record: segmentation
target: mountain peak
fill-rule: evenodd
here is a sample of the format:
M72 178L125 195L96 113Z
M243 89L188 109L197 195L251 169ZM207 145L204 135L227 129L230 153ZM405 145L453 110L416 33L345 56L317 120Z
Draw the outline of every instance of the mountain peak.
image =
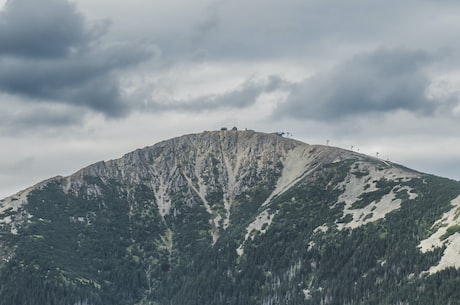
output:
M404 303L411 294L436 303L431 291L421 292L420 285L431 285L433 276L457 267L460 256L454 252L459 243L458 210L460 187L458 182L423 174L383 160L335 147L308 144L274 133L270 134L251 131L219 130L181 136L130 152L118 159L95 163L67 177L51 178L0 202L0 280L4 289L0 289L0 300L19 300L17 304L32 304L26 300L41 295L39 303L56 304L234 304L334 304L360 304L365 299L380 298L381 288L395 291L392 304ZM30 287L29 281L45 284L28 290L16 287L18 282ZM338 285L354 284L353 289L337 290ZM406 290L396 289L403 284ZM46 290L50 295L38 294Z

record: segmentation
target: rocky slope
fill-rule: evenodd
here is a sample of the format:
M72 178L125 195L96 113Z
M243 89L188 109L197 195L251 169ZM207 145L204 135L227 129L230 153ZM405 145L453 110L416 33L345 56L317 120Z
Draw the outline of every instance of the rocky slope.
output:
M441 300L456 304L458 292L453 287L459 282L460 240L459 210L460 186L457 182L424 174L381 160L353 152L326 146L310 145L273 134L231 130L206 132L179 137L131 152L119 159L93 164L68 177L55 177L0 201L0 304L291 304L433 304Z

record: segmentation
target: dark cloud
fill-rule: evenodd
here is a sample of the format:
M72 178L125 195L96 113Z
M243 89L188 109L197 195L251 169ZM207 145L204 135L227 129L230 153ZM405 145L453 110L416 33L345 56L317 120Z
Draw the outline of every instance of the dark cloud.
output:
M0 29L0 91L13 95L27 97L28 101L43 102L52 102L83 107L102 113L109 117L119 117L129 112L130 106L124 98L117 75L118 70L129 68L149 59L153 54L146 45L136 44L107 44L98 40L101 31L97 27L89 28L81 14L76 10L75 6L67 1L59 0L10 0L1 14Z
M148 59L150 54L142 48L135 48L125 45L105 48L101 47L76 56L60 59L49 59L33 60L21 58L6 58L0 59L0 90L12 94L24 96L41 101L52 101L86 107L113 117L124 115L129 109L129 105L124 100L120 88L119 82L115 74L116 70L126 68Z
M58 0L9 0L6 4L5 9L0 14L0 53L34 58L64 56L75 50L80 49L86 46L100 33L103 28L103 24L93 27L92 29L88 28L83 17L76 9L75 5L66 1Z
M148 105L151 110L160 111L174 110L192 112L207 110L230 109L242 109L253 105L261 95L279 90L288 93L287 99L275 110L273 117L280 116L327 121L373 114L382 114L402 110L418 114L432 114L439 109L446 111L456 104L457 97L449 96L445 97L443 101L430 99L427 94L431 81L425 70L437 60L424 51L414 51L403 49L379 49L372 52L357 55L329 70L297 83L287 81L278 76L272 76L266 79L250 79L235 89L219 94L199 97L189 100L154 103Z
M198 22L196 28L200 34L192 45L184 45L188 48L194 47L198 49L207 50L208 57L214 59L236 59L255 60L293 56L321 57L325 54L336 54L338 45L348 45L381 39L396 29L388 26L388 18L404 20L411 17L407 9L411 4L396 5L386 2L353 0L349 1L291 1L256 0L251 2L237 0L233 1L216 1L208 10L207 15ZM399 32L406 30L398 28Z
M374 52L358 55L327 72L315 76L293 86L287 100L280 108L278 112L291 117L324 120L330 120L372 113L383 113L398 110L405 110L421 113L431 113L435 108L434 103L426 97L426 91L431 82L424 72L424 68L431 62L430 55L420 51L378 49Z
M160 33L162 46L167 50L165 54L178 56L199 50L211 60L275 60L281 58L303 58L314 64L326 58L333 59L343 59L356 52L360 52L382 45L390 47L409 46L432 51L438 48L458 44L455 39L457 35L455 14L460 8L459 4L449 0L441 4L431 0L419 1L415 0L403 1L364 1L360 0L340 1L335 0L311 1L285 0L287 1L263 0L244 1L240 0L224 1L215 0L203 13L195 17L191 25L181 23L181 27L177 27L177 23L169 24L162 24L166 30L164 34ZM173 40L169 37L185 34L187 39ZM450 18L445 18L447 13L453 14Z
M207 110L211 111L221 109L240 109L248 107L252 105L257 101L258 97L265 93L269 93L287 88L290 84L278 76L271 76L265 79L251 79L245 82L233 90L228 91L221 94L208 95L189 100L175 101L168 103L154 103L149 105L150 109L156 111L175 110L193 112L199 112Z

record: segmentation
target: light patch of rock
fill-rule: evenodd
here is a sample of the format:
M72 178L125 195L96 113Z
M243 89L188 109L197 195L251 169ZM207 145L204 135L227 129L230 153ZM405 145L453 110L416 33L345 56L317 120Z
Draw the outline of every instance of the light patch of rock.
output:
M264 210L264 211L260 213L252 223L250 223L246 229L246 234L243 242L239 247L237 250L237 254L241 256L244 252L243 246L244 242L250 238L253 239L255 235L254 233L257 232L261 232L259 233L264 234L273 220L274 216L278 213L277 212L270 214L269 210Z
M283 167L281 175L278 180L275 189L265 201L262 205L264 206L270 203L270 202L274 197L282 194L292 186L315 169L315 166L311 166L314 161L318 159L318 154L322 151L318 148L315 153L311 153L314 147L309 145L305 145L303 146L298 146L293 149L288 153L283 161Z
M225 170L227 177L227 186L226 184L227 192L222 200L224 200L225 216L223 223L223 228L225 229L229 226L230 222L231 207L232 207L235 194L236 182L237 181L236 174L238 172L239 162L236 162L235 168L233 168L231 160L226 152L226 148L224 146L224 142L222 139L222 134L219 134L221 139L220 144L221 142L222 160L224 167L225 165ZM238 156L237 152L234 158L237 160L242 160Z
M17 193L17 194L8 197L2 200L0 200L0 214L4 213L5 211L10 210L13 212L16 212L23 206L27 203L27 197L31 191L35 189L35 186L33 186ZM2 221L2 219L0 219L0 224Z
M155 192L154 193L158 209L159 212L162 217L164 217L170 213L171 207L171 202L167 192L167 185L164 183L162 178L160 177L159 181L159 185Z
M213 211L211 207L206 199L206 187L203 182L201 177L198 178L199 182L198 189L194 186L192 180L184 174L189 184L189 186L199 196L203 203L205 207L207 212L212 216L214 215ZM217 214L215 217L210 219L209 222L211 224L212 230L212 234L213 244L216 244L215 243L219 237L219 232L220 222L222 219L221 215Z
M452 200L451 203L453 207L448 212L444 213L440 219L434 223L432 228L437 230L433 234L426 239L421 241L419 245L420 251L424 253L428 252L440 247L447 246L440 261L437 265L431 267L426 273L433 274L449 267L460 268L460 233L457 232L445 238L442 237L447 235L448 229L459 224L460 210L460 195L458 197Z
M338 223L337 226L339 230L347 228L353 229L385 217L389 213L400 208L401 206L402 200L396 198L396 194L393 189L390 193L385 195L378 201L373 201L368 205L363 208L357 209L352 209L350 203L344 207L344 215L352 215L352 221L345 223Z
M387 194L378 200L373 201L363 208L352 208L353 203L359 201L363 194L378 191L377 182L382 180L393 181L406 182L418 176L418 174L414 172L405 171L397 167L387 165L390 163L385 162L383 167L378 163L373 163L362 161L356 161L344 181L338 184L337 188L345 190L338 198L337 203L345 203L343 215L352 215L352 220L347 223L337 223L338 229L352 228L352 229L383 218L389 213L400 208L403 200L396 198L396 192L406 191L410 199L415 199L417 196L409 186L396 186Z
M8 228L9 227L11 233L15 235L18 233L18 229L23 222L28 220L33 216L26 212L24 208L28 201L28 195L33 191L42 187L55 178L51 178L41 182L33 186L23 190L15 194L4 199L0 200L0 226L4 225ZM14 216L9 215L7 216L1 216L6 212L14 212Z
M305 300L309 300L313 297L312 296L310 289L304 289L302 290L304 295Z
M362 194L372 192L378 190L377 181L384 179L392 181L397 181L406 182L414 178L418 177L418 173L406 171L396 167L391 167L381 168L376 164L363 161L354 162L354 166L343 182L337 185L337 188L345 190L338 198L338 202L345 202L345 204L351 204L359 200ZM362 176L353 173L364 173Z
M322 224L324 225L318 226L318 227L314 229L313 233L316 233L320 232L325 233L329 230L329 228L326 224Z

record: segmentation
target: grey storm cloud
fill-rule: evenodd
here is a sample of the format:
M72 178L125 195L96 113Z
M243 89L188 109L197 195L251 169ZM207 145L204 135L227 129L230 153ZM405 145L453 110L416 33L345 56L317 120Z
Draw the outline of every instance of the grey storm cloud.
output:
M426 114L431 114L439 108L444 107L443 103L435 102L427 97L426 93L431 83L431 79L425 74L425 69L436 60L433 56L425 52L402 49L378 49L372 52L359 54L327 71L321 72L301 82L290 82L278 76L274 75L262 80L250 79L236 88L220 94L210 95L183 101L175 101L167 103L155 103L148 105L156 111L175 110L191 112L197 112L205 110L232 109L242 109L253 105L261 95L279 90L288 93L286 100L279 104L273 115L279 116L327 121L378 113L387 113L399 110L405 110L413 113Z
M399 49L379 49L373 52L358 55L328 71L314 76L292 86L291 91L285 103L281 105L278 112L290 117L324 120L338 119L371 113L384 113L399 110L429 114L435 110L435 105L425 94L431 81L423 69L432 62L432 57L421 51L414 51Z
M83 17L70 2L61 0L9 0L0 16L0 90L8 94L26 97L32 102L52 102L82 107L113 117L123 116L131 110L123 95L116 72L131 67L149 59L152 55L150 47L139 44L104 44L99 40L105 26L100 24L90 27Z
M160 111L175 110L190 112L200 112L206 110L212 111L222 109L242 109L253 105L262 94L269 93L279 90L286 90L291 84L278 76L273 75L263 79L249 79L236 88L220 94L207 95L188 100L172 101L168 103L153 103L153 106L149 104L150 110Z
M392 1L364 1L360 0L340 1L335 0L315 1L307 1L289 0L285 1L267 0L259 0L249 1L236 0L232 1L214 1L209 8L206 15L195 29L199 33L191 45L185 44L186 48L194 47L205 50L210 58L238 58L250 60L257 60L289 55L294 56L322 57L325 53L334 54L337 44L358 44L391 35L393 39L397 40L402 36L399 32L404 32L405 28L399 28L398 32L394 32L394 27L388 27L388 18L404 20L407 16L407 9L416 4L413 0L403 3Z
M67 1L57 0L9 0L6 4L4 11L0 15L0 53L34 58L64 56L71 52L72 50L81 48L87 45L95 36L102 29L103 25L96 26L92 29L88 29L82 15L78 13L75 6Z

